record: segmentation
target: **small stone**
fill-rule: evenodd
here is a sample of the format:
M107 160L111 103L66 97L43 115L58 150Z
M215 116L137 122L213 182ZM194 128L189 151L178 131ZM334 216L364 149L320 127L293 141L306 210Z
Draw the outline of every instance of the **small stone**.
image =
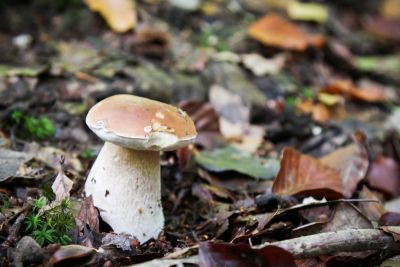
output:
M17 244L14 257L15 258L19 257L20 261L24 262L25 263L35 263L40 262L43 256L41 246L31 237L29 236L23 236Z

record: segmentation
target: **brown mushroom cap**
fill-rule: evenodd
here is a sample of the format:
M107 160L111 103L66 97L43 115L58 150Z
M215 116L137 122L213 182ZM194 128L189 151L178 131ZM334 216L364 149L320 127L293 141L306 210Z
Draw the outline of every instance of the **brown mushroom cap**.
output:
M122 95L115 95L101 101L91 108L88 113L86 119L86 123L92 131L96 133L101 139L129 148L141 150L172 150L193 142L197 134L193 121L185 112L180 109L170 105L141 97L124 94Z

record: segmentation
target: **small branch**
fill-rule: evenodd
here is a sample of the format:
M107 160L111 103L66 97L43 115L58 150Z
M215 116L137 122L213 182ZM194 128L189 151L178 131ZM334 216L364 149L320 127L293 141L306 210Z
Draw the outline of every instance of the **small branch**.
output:
M310 235L276 242L266 243L257 246L253 246L253 248L262 248L269 245L272 245L280 247L292 253L295 258L304 258L315 257L340 252L357 252L371 250L378 250L393 251L398 250L400 254L400 242L396 242L392 236L379 229L349 229L351 230L346 230Z

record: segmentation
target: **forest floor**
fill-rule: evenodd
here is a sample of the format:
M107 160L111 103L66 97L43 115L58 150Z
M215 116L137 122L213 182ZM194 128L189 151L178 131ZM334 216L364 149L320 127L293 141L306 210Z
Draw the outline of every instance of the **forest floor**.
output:
M400 1L324 1L310 2L274 0L140 0L96 1L87 0L59 1L42 0L6 1L0 4L0 266L146 266L170 266L182 264L192 266L400 266L394 257L400 253L400 44ZM104 142L85 125L86 114L94 104L114 94L132 94L168 103L181 108L194 120L198 135L193 145L161 154L162 202L166 225L158 238L140 244L135 236L115 233L101 218L92 198L84 195L85 180Z

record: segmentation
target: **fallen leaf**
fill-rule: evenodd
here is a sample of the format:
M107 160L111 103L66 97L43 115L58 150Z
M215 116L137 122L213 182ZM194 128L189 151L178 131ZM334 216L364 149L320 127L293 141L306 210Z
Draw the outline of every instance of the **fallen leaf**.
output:
M359 101L370 102L372 103L385 101L386 99L384 92L381 88L374 86L367 86L363 88L359 88L354 85L350 80L336 80L336 81L327 86L320 91L322 92L332 94L344 95Z
M340 96L331 94L323 93L319 93L317 97L319 102L327 106L332 106L345 102L343 101L344 99Z
M380 1L380 14L384 17L389 18L400 19L400 1L396 0L383 0L385 1Z
M372 223L369 220L354 204L350 203L338 203L335 207L333 215L330 221L323 226L321 232L327 232L343 230L352 229L372 229L373 227Z
M56 199L58 201L60 201L65 198L69 198L71 189L73 185L73 181L68 178L61 169L51 187L54 193L55 193Z
M221 133L227 138L239 138L244 135L247 127L249 127L250 112L250 108L244 104L242 99L239 94L233 93L223 87L219 85L213 85L210 89L209 94L210 102L219 115L219 124Z
M311 114L313 120L322 123L327 121L331 117L329 109L325 106L319 103L314 103L313 101L309 100L303 100L305 101L300 101L296 102L296 109L301 112L307 114Z
M400 241L400 226L381 226L380 229L381 229L385 232L391 234L392 236L396 242Z
M18 171L21 165L25 162L31 159L31 156L27 153L15 151L7 149L0 148L0 182L4 182L5 181L9 178L13 176L17 176L18 175Z
M259 54L254 53L250 54L246 54L240 55L244 66L249 69L257 76L263 76L267 74L271 74L271 75L279 73L284 66L287 58L286 54L279 54L270 59L267 59Z
M327 21L328 15L328 11L326 7L324 5L316 3L307 3L295 1L289 1L288 5L286 7L287 12L289 17L292 19L297 20L308 21L312 21L320 23L324 23Z
M135 5L133 0L85 0L85 2L92 11L99 12L104 18L113 31L122 33L127 31L135 27L137 22L137 17L136 12Z
M383 199L384 199L383 195L376 191L371 191L373 190L368 189L368 187L364 185L360 191L359 189L359 198L364 199L369 199L378 201L376 202L362 202L358 203L359 208L360 208L367 217L372 221L378 221L381 216L385 213L385 208L383 205Z
M370 187L382 192L391 199L400 195L400 165L392 158L380 156L373 162L366 178L366 180L370 186Z
M79 245L66 245L68 246L63 246L58 249L53 255L50 259L51 266L89 266L93 265L98 261L97 254L95 249Z
M244 152L232 147L225 147L227 148L212 150L214 151L203 151L199 153L196 157L196 162L205 168L211 171L217 172L228 171L235 171L249 176L255 178L267 179L271 179L276 173L278 169L278 161L275 159L264 159L253 156L249 153Z
M54 75L60 75L66 72L71 73L82 72L87 71L97 66L100 66L104 60L104 56L99 51L89 44L76 41L71 42L61 42L57 44L56 48L59 54L58 57L53 58L51 64L50 73Z
M354 64L358 69L362 71L366 71L378 73L384 75L396 77L400 74L400 54L393 54L395 55L383 56L359 56L354 58Z
M344 147L340 148L325 156L319 159L322 163L338 171L340 175L342 181L344 193L345 197L351 197L355 191L359 183L365 176L368 170L369 164L367 151L363 144L359 142L357 142Z
M305 235L308 235L326 232L330 232L342 230L353 229L372 229L373 227L372 223L369 220L355 205L351 203L344 203L337 203L332 214L328 220L311 222L312 223L304 225L293 230L293 237L297 237Z
M136 54L153 57L161 58L168 54L169 43L169 39L170 39L169 35L165 32L156 28L148 27L143 27L138 29L135 34L126 41L128 47L129 45L129 50Z
M308 46L312 45L316 45L318 46L324 43L324 38L320 36L311 36L306 34L303 30L299 28L295 25L285 20L276 14L270 14L263 17L255 22L249 26L248 31L250 37L262 43L267 46L271 46L291 50L304 51Z
M392 41L396 42L400 41L400 20L392 19L393 18L374 17L370 16L372 17L369 17L365 20L363 20L363 25L366 31L375 36L383 40Z
M48 69L47 66L35 66L31 67L23 66L9 66L1 64L0 65L0 77L9 76L20 76L35 77L42 73Z
M130 235L121 233L120 234L112 233L107 233L102 240L103 247L104 246L108 246L112 245L124 251L130 251L139 244L138 240L134 237Z
M284 148L281 155L280 168L272 187L272 191L280 195L307 196L311 196L319 198L336 199L341 198L344 192L340 176L336 170L330 167L325 165L317 159L300 153L293 149L289 148Z
M385 210L389 212L398 212L400 209L400 197L397 198L386 202L385 203Z
M199 263L200 267L211 267L228 266L232 267L249 266L278 267L296 267L293 256L287 251L281 248L274 246L267 246L261 249L252 249L249 245L245 244L215 243L209 242L204 242L200 244L199 253Z
M386 212L388 213L384 213L379 219L379 225L382 226L400 226L400 213L394 212Z
M185 111L192 119L195 124L197 132L207 131L208 132L219 132L219 127L218 120L219 116L213 107L210 103L198 101L190 100L186 100L179 102L178 107Z
M80 209L77 220L80 222L77 224L80 231L84 230L85 225L88 225L90 230L99 233L99 214L97 210L94 206L92 196L90 195L91 196L87 197L82 201Z

